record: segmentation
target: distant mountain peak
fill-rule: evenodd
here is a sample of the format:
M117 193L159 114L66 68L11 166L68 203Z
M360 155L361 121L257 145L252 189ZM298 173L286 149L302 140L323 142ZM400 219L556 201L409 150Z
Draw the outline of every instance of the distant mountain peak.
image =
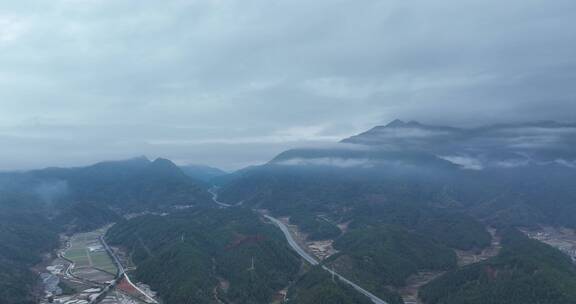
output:
M399 119L395 119L386 125L385 127L390 128L401 127L403 127L407 124L405 122Z
M152 163L153 166L158 167L167 167L179 169L171 160L164 158L156 158Z
M151 162L147 168L148 172L154 172L157 174L179 174L177 175L183 174L178 166L176 165L171 161L167 159L163 158L158 158Z
M150 164L152 162L146 156L142 155L142 156L135 157L123 160L115 161L103 162L106 163L112 163L116 164L121 163L127 164L135 166L145 166Z
M396 119L385 125L377 126L367 131L342 140L341 142L348 143L364 144L371 145L392 144L405 146L407 144L413 145L429 143L435 144L437 140L441 137L446 140L458 135L464 131L458 128L434 125L422 124L414 120L406 122L400 119ZM429 139L434 138L433 141Z
M395 119L386 125L385 128L397 128L416 127L422 127L423 125L416 121L412 121L406 122L402 120L399 119Z
M405 126L421 127L424 126L420 123L416 121L412 120L413 121L410 121L406 123L405 122Z
M137 160L141 161L150 162L150 160L147 156L143 155L140 156L138 156L131 159L133 160Z
M183 180L187 180L188 178L180 168L169 159L162 158L158 158L151 162L145 169L145 174L149 176L153 176L156 178L164 179L169 178L177 178Z

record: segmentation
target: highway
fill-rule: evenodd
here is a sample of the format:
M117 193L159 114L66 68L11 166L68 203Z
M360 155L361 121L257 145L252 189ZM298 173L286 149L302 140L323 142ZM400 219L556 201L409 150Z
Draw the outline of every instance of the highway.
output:
M317 260L300 247L298 243L294 240L287 226L279 220L268 215L263 215L272 222L279 227L285 236L290 246L304 259L308 262L313 265L318 265L319 263ZM326 266L322 266L322 268L337 277L343 282L354 288L354 289L363 294L372 300L376 304L386 304L388 303L373 294L354 283L339 274Z
M158 303L156 300L151 297L145 292L143 291L131 281L129 277L125 271L125 269L115 253L114 252L109 246L105 240L103 236L100 236L100 241L105 248L108 253L113 259L118 269L118 273L117 278L124 277L128 283L129 284L146 298L146 302L149 303ZM115 284L114 282L112 285Z
M284 234L290 246L291 247L304 259L312 265L318 265L319 263L317 260L299 246L295 240L293 238L290 233L289 229L280 221L279 220L268 215L263 215L272 222L281 229L281 230Z
M279 227L285 236L291 248L297 252L302 258L312 265L319 265L319 263L316 259L303 249L299 245L293 238L287 226L283 223L277 219L268 215L263 215L278 227ZM366 290L354 283L332 270L325 266L322 266L322 268L337 277L343 282L354 288L354 289L363 294L369 298L376 304L388 304L388 303ZM218 201L217 190L216 188L212 188L208 191L212 194L213 201L220 207L225 208L232 206Z
M109 246L105 240L103 235L99 237L101 243L104 247L110 256L114 261L118 270L117 276L119 277L125 274L125 270L123 266L114 252Z

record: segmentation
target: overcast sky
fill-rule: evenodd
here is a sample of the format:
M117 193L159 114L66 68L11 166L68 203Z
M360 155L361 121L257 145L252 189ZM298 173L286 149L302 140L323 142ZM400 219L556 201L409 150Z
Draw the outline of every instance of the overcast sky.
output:
M168 157L179 163L201 163L231 169L262 162L289 147L334 141L396 118L462 126L513 121L541 120L576 121L576 0L563 0L161 0L0 0L0 170L21 169L55 165L68 166L141 155Z

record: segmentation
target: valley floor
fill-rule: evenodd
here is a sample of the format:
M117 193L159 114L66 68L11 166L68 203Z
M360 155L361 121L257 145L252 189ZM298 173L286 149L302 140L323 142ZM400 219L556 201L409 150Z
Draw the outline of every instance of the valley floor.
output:
M101 239L110 226L89 232L75 234L69 237L63 237L62 247L58 252L58 256L48 263L41 275L45 291L45 298L39 303L44 304L50 303L73 304L93 304L97 303L108 304L139 304L153 302L143 297L138 295L139 291L121 275L112 256L107 252L106 245ZM144 285L138 284L138 289L145 289L147 294L155 294Z

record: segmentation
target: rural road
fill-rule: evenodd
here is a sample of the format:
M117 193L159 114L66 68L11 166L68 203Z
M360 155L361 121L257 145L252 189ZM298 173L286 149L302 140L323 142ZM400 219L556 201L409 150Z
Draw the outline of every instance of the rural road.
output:
M222 202L218 200L217 188L215 187L213 187L208 190L208 191L212 196L212 200L220 207L225 208L233 206Z

